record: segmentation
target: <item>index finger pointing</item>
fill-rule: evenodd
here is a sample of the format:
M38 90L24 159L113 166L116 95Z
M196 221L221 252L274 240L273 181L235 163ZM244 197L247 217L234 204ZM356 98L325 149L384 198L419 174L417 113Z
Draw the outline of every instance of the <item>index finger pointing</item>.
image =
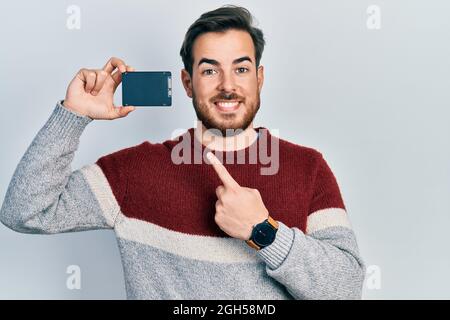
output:
M118 58L114 57L112 57L105 65L103 68L103 70L104 70L110 74L111 74L114 69L117 68L118 68L121 73L126 72L126 65L124 61Z
M223 183L226 188L237 188L241 186L233 179L233 178L224 166L217 158L212 152L208 152L206 156L211 163L214 169Z

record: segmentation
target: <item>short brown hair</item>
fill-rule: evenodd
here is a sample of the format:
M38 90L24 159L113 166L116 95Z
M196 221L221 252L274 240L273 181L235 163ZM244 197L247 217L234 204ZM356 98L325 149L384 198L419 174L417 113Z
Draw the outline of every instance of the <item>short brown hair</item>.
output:
M192 77L193 60L192 49L195 39L200 35L209 32L223 32L232 29L247 31L252 38L255 49L256 68L258 67L261 59L265 44L264 36L262 30L253 26L253 18L250 12L245 8L232 5L226 5L216 9L202 14L189 28L185 36L180 52L185 68Z

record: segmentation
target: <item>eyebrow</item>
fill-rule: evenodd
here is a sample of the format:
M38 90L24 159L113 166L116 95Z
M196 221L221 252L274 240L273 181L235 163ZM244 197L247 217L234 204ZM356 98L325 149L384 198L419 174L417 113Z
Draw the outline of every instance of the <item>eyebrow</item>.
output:
M220 66L220 63L216 60L207 58L203 58L199 60L198 66L203 63L206 63L218 66ZM252 62L251 58L247 56L243 56L233 61L233 64L237 64L244 61L249 61L251 64Z

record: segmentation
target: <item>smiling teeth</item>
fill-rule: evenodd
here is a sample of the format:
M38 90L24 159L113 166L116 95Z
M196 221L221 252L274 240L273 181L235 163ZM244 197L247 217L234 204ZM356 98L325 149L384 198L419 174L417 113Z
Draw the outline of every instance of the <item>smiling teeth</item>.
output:
M217 103L220 107L227 108L231 108L236 106L239 102L217 102Z

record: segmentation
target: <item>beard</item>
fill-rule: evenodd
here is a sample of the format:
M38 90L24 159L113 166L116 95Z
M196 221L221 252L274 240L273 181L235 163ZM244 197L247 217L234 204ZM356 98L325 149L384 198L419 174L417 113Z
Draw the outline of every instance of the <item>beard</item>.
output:
M233 93L228 95L222 93L212 99L211 104L199 103L196 98L195 91L193 91L193 99L192 99L195 112L199 121L201 121L203 125L206 129L214 129L219 130L224 137L240 133L240 130L246 130L252 122L260 107L260 96L259 91L256 95L256 100L248 105L245 102L242 98ZM234 113L226 114L218 114L214 107L210 107L215 103L212 103L219 99L224 101L229 100L240 100L242 103L238 112L242 112L240 109L243 108L244 112L243 116ZM214 130L210 131L214 134Z

